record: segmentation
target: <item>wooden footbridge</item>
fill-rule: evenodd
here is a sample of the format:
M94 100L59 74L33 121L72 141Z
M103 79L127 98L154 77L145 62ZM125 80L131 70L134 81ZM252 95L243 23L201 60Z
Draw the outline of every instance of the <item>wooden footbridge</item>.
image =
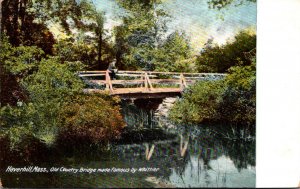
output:
M111 95L119 95L122 99L141 98L162 98L167 97L176 96L180 95L187 86L192 84L199 80L213 80L222 79L226 74L212 73L189 73L167 72L136 71L119 71L116 73L114 78L111 78L111 73L107 70L105 71L81 71L77 74L84 80L88 87L85 90L85 92L107 92Z

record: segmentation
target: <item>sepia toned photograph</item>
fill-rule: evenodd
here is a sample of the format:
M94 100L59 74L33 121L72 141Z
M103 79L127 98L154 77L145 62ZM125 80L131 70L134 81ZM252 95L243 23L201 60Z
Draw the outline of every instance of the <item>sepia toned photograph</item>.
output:
M0 184L0 188L225 188L256 188L256 58L257 0L0 0Z

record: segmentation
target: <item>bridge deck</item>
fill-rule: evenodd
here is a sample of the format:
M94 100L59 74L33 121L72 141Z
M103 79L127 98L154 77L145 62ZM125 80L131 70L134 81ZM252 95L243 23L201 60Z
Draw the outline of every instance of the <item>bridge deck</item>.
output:
M179 93L183 91L179 88L153 88L150 90L147 88L117 88L119 89L114 89L112 92L113 95L125 94L138 93L152 93L150 94L157 93Z

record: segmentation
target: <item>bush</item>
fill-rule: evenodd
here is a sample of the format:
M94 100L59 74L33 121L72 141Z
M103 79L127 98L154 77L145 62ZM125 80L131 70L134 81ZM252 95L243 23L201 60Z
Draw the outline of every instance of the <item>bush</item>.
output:
M75 140L90 142L95 143L103 142L118 138L120 136L122 128L126 125L125 124L120 113L120 107L116 105L117 101L108 96L104 96L99 94L93 94L87 95L83 94L79 94L72 97L72 100L71 100L63 106L60 112L60 140L71 143L79 142Z
M29 137L34 138L50 146L57 142L59 135L65 138L64 144L68 141L73 141L79 138L85 138L87 142L95 143L101 141L112 139L119 135L124 125L116 99L113 99L109 96L92 94L94 95L83 94L83 83L75 72L82 67L79 62L66 62L62 65L57 58L53 57L48 59L44 59L38 63L37 70L33 73L23 78L21 83L29 97L27 102L18 102L16 107L6 106L2 107L0 113L0 137L5 137L9 139L11 147L15 148L21 145L25 139Z
M16 76L20 78L24 77L28 75L34 71L36 71L41 59L44 55L44 52L39 48L35 46L23 46L13 47L10 43L9 45L8 40L5 36L1 41L0 61L3 66L4 69L8 70L11 74Z
M256 79L255 72L256 68L255 64L255 60L251 60L254 62L250 66L238 67L233 67L229 70L230 74L226 77L225 81L226 89L222 95L222 100L220 104L218 110L222 116L222 119L228 121L236 123L242 123L248 125L255 124L256 116Z
M36 114L35 108L31 104L25 105L21 105L20 102L18 107L5 106L1 108L0 113L0 138L8 138L12 147L14 148L15 146L20 144L23 140L25 138L28 136L33 134L34 128L34 122L33 124L34 116L32 115Z
M183 99L179 100L171 110L170 113L170 118L178 123L199 123L206 120L219 119L219 114L218 116L217 108L219 104L221 99L221 95L224 89L222 81L202 81L197 83L186 91L183 96Z
M78 92L83 89L83 83L77 75L76 73L77 69L80 69L80 62L69 63L61 64L58 58L53 57L51 58L42 60L38 68L38 71L31 75L25 78L22 82L23 87L27 90L29 94L30 100L35 102L44 103L48 101L64 102L65 98Z
M256 79L255 73L256 68L254 58L251 65L247 66L241 66L233 67L228 71L230 72L223 81L203 81L199 82L187 90L183 96L183 98L177 102L171 110L170 114L170 118L177 123L200 123L204 121L223 122L246 125L254 125L256 118Z

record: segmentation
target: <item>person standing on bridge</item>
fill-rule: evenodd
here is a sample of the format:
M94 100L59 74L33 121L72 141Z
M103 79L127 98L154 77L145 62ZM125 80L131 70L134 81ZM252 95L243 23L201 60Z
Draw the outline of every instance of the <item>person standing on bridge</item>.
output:
M109 65L107 70L108 70L110 76L112 80L116 79L116 74L118 70L115 65L116 63L116 59L114 59Z

